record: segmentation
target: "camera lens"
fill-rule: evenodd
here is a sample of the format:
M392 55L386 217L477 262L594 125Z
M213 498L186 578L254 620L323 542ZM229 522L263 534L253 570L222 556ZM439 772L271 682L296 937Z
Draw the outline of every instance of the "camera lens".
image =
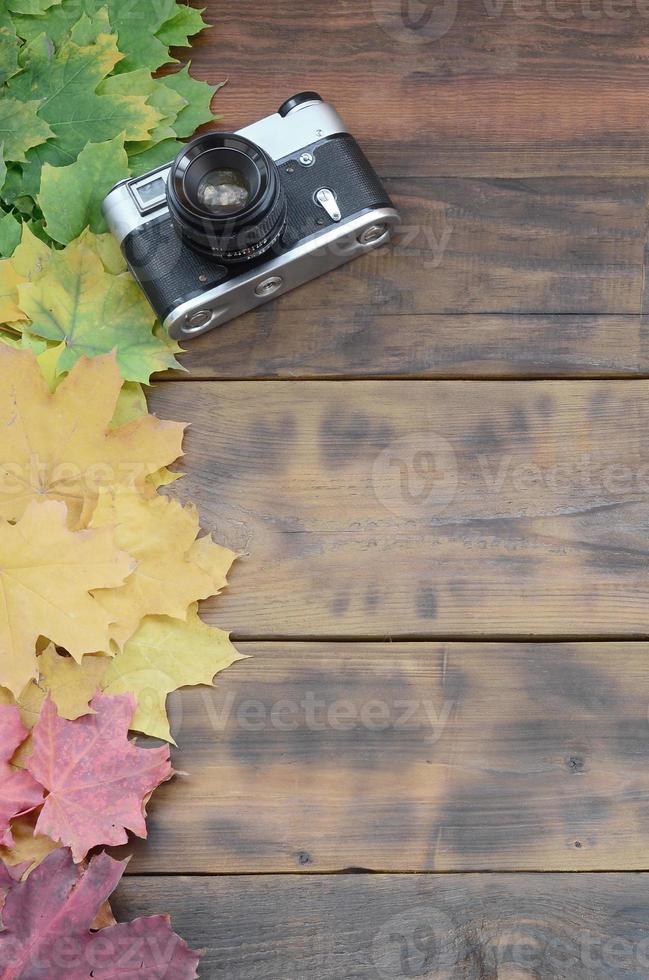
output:
M277 167L265 151L249 140L237 134L209 133L195 139L184 148L173 163L167 184L168 206L177 231L191 247L222 262L232 263L249 261L270 249L284 231L287 212L286 201Z

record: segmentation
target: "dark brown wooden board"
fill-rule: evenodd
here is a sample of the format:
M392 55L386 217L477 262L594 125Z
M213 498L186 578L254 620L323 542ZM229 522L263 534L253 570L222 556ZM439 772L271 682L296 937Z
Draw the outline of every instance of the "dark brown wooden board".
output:
M365 876L352 875L303 878L295 876L132 878L121 884L116 908L125 918L170 909L174 922L194 947L207 949L200 976L214 980L405 980L498 980L645 980L649 970L646 923L649 912L649 876L645 875L502 875Z
M429 643L261 643L240 645L252 659L236 664L217 679L216 687L181 692L171 700L172 729L179 747L173 753L174 766L185 775L159 788L149 806L149 842L138 844L131 870L180 873L329 872L357 868L375 871L642 870L649 868L647 837L649 798L649 646L645 643L557 644L463 644Z
M262 308L186 345L181 361L193 380L345 378L513 379L532 378L604 378L647 377L649 373L649 338L647 318L633 315L619 316L553 315L407 314L377 312L373 306L350 311L343 319L334 303L330 310L318 310L315 316L307 312L287 311L280 315L271 307Z
M306 319L337 310L339 322L369 310L383 314L537 313L635 315L643 313L645 247L649 220L646 211L649 181L570 179L562 180L493 181L475 180L395 180L387 183L403 218L401 236L394 247L384 247L282 297L265 308L267 318L280 318L284 313L300 311ZM233 325L214 332L214 342Z
M402 227L393 243L189 344L182 363L197 377L252 377L273 375L360 376L589 376L646 373L645 306L645 256L649 184L646 180L568 179L518 181L449 179L387 181L387 185L402 216Z
M170 383L158 386L150 402L161 417L191 421L186 443L189 464L186 478L171 491L198 503L205 529L242 554L225 595L203 606L205 617L235 631L237 637L583 637L649 637L648 383L639 381L567 382L309 382Z
M216 28L196 41L192 55L195 74L211 81L231 80L217 101L227 127L234 130L276 110L284 99L296 92L314 88L337 106L385 176L478 175L499 176L648 174L649 151L646 120L646 92L649 76L647 49L649 14L645 0L473 0L423 4L393 0L357 0L324 4L319 0L268 0L264 3L209 0L206 14ZM429 11L428 27L412 31L407 20L426 22Z

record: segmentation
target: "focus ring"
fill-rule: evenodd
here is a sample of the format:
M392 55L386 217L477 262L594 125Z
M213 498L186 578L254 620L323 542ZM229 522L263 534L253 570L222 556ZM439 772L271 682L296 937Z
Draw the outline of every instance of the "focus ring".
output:
M170 214L178 234L194 250L226 263L245 261L263 253L280 237L286 223L287 211L286 197L277 165L263 149L241 134L209 133L194 139L179 153L171 167L167 183L167 200ZM218 207L210 209L201 196L201 182L229 170L241 175L241 182L248 186L249 199L240 208L219 213Z

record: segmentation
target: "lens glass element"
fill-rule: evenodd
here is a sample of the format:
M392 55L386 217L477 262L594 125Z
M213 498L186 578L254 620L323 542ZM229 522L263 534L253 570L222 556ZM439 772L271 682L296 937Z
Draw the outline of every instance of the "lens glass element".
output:
M211 170L202 178L197 189L197 198L202 208L216 215L224 215L233 214L243 210L250 200L251 196L251 189L244 175L239 171L232 169Z

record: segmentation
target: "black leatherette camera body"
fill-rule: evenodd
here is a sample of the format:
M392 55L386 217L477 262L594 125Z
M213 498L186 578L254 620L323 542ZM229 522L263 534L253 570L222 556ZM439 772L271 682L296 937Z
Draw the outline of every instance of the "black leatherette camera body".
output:
M245 264L246 270L267 263L270 256L288 252L301 242L335 223L314 199L315 192L322 186L335 187L337 201L343 220L373 209L392 206L389 196L355 139L347 133L328 138L305 149L314 156L314 164L305 168L299 164L297 154L277 162L288 205L288 221L283 235L271 250ZM131 270L159 318L163 321L172 310L191 299L200 297L206 290L239 276L241 264L226 266L199 253L183 242L168 213L131 232L122 243L123 252Z

